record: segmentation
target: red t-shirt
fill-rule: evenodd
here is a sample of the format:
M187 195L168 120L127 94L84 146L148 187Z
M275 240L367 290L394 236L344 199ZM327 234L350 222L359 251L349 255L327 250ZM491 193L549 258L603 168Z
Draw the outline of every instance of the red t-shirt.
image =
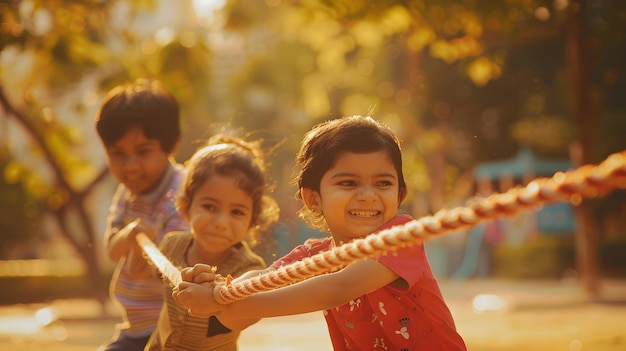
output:
M456 330L452 316L444 300L437 282L433 274L422 244L413 244L374 258L405 280L409 289L402 289L388 285L357 298L344 305L324 311L324 315L326 320L334 350L384 350L397 351L426 350L430 351L443 350L447 351L466 350L465 343ZM331 237L317 239L310 239L280 259L273 263L272 267L277 268L330 249L334 246ZM381 227L377 231L406 223L413 219L409 216L398 216Z

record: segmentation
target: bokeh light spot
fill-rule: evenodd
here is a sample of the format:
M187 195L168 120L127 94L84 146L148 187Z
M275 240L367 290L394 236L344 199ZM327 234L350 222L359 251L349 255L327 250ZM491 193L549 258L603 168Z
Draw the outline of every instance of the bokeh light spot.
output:
M474 312L478 313L489 312L503 312L507 310L509 306L508 302L503 298L497 295L493 294L477 294L472 301L472 307Z

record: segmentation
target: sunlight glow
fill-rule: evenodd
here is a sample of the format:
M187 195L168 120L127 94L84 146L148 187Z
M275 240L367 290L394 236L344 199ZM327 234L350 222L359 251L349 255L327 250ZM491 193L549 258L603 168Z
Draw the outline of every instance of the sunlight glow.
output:
M38 325L43 326L45 326L51 323L57 319L56 313L50 308L44 308L37 310L34 317Z
M496 312L503 312L507 310L509 306L508 302L500 296L493 294L479 294L474 297L472 303L472 307L474 312L478 313L489 312L487 311Z
M550 14L549 10L545 7L539 7L535 9L534 14L536 18L542 21L546 21L550 18Z
M571 341L569 345L569 350L572 351L579 351L583 350L583 346L582 342L578 339L575 339Z
M42 277L53 276L57 277L78 276L85 274L86 268L84 263L77 259L65 259L61 260L41 259L30 259L26 260L0 260L0 277Z
M555 0L554 3L556 9L559 10L564 10L569 4L569 0Z
M157 31L154 36L154 40L162 47L163 47L171 43L175 38L175 34L173 29L169 27L163 27L158 30Z
M0 318L0 334L6 334L10 335L23 334L27 335L30 334L35 334L40 332L41 328L39 324L35 322L34 318L31 316L11 316L4 318Z
M225 3L225 0L193 0L192 5L197 18L201 22L208 24L213 21L214 17L213 12L223 7Z

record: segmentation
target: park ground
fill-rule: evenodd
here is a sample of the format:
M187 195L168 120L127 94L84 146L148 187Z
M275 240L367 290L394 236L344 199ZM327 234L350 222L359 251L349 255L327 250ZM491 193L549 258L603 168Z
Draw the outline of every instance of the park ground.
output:
M619 351L626 350L626 280L606 280L601 283L599 299L590 303L576 281L525 281L471 280L466 282L452 281L441 281L441 287L447 302L453 314L459 331L464 338L470 351ZM100 343L112 335L115 323L119 322L119 315L114 306L109 306L103 311L97 302L90 300L59 300L44 304L0 306L0 351L80 351L95 350ZM303 315L265 319L245 330L241 335L239 347L240 351L310 351L331 350L321 311Z

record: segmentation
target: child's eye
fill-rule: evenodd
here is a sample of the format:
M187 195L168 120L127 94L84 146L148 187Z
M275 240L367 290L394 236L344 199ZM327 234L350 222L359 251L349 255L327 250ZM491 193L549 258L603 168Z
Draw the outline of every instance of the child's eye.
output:
M247 213L243 211L238 209L235 209L234 211L233 209L231 213L236 216L245 216L246 214Z
M215 210L215 206L212 204L206 203L201 205L202 208L210 211L214 211Z
M356 184L356 182L352 180L344 180L337 183L337 184L341 186L355 186Z
M392 186L393 184L393 182L387 180L383 180L378 182L377 181L377 186L387 187L388 186Z

